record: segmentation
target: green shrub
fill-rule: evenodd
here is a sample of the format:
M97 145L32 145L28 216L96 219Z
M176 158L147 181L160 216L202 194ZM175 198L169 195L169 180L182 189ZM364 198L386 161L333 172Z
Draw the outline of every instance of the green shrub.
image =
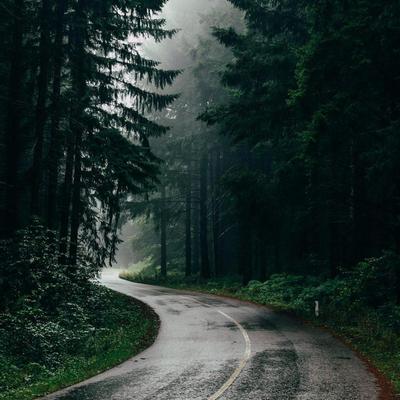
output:
M66 303L64 307L53 314L48 314L36 305L25 303L18 312L12 314L1 314L0 319L0 400L12 400L32 399L47 392L83 380L117 364L133 355L142 348L156 330L157 325L138 305L129 298L112 292L92 283L89 298L82 299L82 303Z
M66 297L71 301L83 299L90 288L90 281L95 278L98 271L96 267L83 257L79 258L79 268L61 263L60 262L61 255L59 251L60 245L55 232L48 230L36 221L26 229L19 231L14 240L0 241L0 248L2 256L0 260L0 311L14 312L24 306L23 304L27 298L37 303L38 307L49 313L55 312L58 307L62 306Z
M14 240L0 242L0 249L4 255L0 260L0 399L29 399L44 393L43 390L54 390L64 385L73 383L114 365L134 353L141 345L149 327L149 322L139 308L135 307L129 299L112 293L94 282L97 269L80 256L79 267L64 264L60 262L59 243L54 233L46 229L35 221L30 227L18 233Z

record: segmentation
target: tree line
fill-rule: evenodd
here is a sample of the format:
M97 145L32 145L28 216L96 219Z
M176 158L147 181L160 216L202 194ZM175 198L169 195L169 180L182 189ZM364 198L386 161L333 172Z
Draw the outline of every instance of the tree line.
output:
M245 28L237 31L238 21L228 19L231 25L214 29L214 37L231 52L223 52L215 41L203 35L190 51L195 65L188 81L190 86L183 111L175 104L177 115L192 112L190 124L174 126L173 130L181 140L170 141L170 163L185 173L186 179L168 179L168 197L179 198L181 212L176 214L179 207L165 203L171 213L171 271L203 277L239 274L245 283L252 279L265 279L275 273L317 274L333 277L366 258L379 257L386 251L399 255L400 247L400 101L399 4L395 1L321 1L314 4L300 1L257 1L231 0L232 4L244 14ZM226 10L220 10L206 17L217 26L227 20ZM400 272L395 269L392 273L399 292ZM178 237L181 244L179 251L172 244ZM190 163L181 156L194 153ZM206 124L200 125L195 120L198 114Z

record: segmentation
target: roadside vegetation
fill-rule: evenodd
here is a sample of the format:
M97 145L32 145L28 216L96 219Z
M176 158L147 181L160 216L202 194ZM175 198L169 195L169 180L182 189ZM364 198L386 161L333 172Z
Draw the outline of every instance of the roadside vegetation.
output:
M82 260L79 272L59 263L57 246L47 231L37 224L19 233L18 240L0 243L6 257L1 264L7 274L6 278L2 283L1 288L6 295L0 314L0 400L29 400L81 381L110 368L135 355L150 344L158 331L158 320L154 313L142 305L129 298L106 289L95 282L96 271Z
M335 279L326 279L318 277L283 274L274 274L266 282L252 281L246 286L242 286L240 277L228 277L204 281L195 276L187 279L176 271L166 279L154 274L153 268L145 269L138 273L126 271L121 273L121 278L147 284L162 285L177 289L198 291L213 294L233 297L273 307L283 311L288 311L315 324L325 326L338 335L365 357L385 376L392 382L396 392L400 394L400 306L396 304L396 294L393 275L399 266L399 258L392 254L387 254L381 258L366 260L350 270L342 271ZM315 316L315 300L320 302L320 317Z

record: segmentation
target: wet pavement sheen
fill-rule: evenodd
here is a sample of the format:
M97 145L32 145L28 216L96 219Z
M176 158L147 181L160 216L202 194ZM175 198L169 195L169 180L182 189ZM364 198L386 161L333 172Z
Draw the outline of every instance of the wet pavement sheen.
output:
M243 334L235 323L222 314L227 315L239 323L247 333L251 343L251 356L237 378L219 398L225 400L377 400L379 391L374 377L352 351L326 332L307 326L296 320L263 307L234 300L201 294L187 293L145 285L131 283L119 279L116 272L105 272L101 281L109 288L134 297L153 307L161 319L161 329L155 344L147 350L120 366L80 384L46 397L47 400L208 400L227 382L243 360L245 345Z

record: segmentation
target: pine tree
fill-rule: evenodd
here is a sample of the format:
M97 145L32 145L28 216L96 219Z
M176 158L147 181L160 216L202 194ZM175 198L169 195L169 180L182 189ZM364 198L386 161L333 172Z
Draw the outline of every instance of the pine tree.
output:
M28 17L24 14L28 1L18 0L7 5L15 18L8 23L13 30L7 46L12 52L2 65L2 73L8 73L8 96L4 142L8 157L2 185L6 188L2 208L2 226L8 226L7 236L29 222L25 215L26 204L21 204L19 192L30 192L30 214L45 219L50 228L60 230L62 261L77 264L79 251L78 243L85 243L87 251L101 264L112 257L116 250L119 218L127 194L142 194L155 186L159 161L151 152L149 138L166 134L168 128L158 125L147 117L154 111L160 111L174 101L178 96L161 94L161 90L172 83L180 71L161 71L158 62L144 58L139 51L138 41L151 37L158 41L173 36L176 31L164 29L165 21L157 16L166 1L160 0L148 4L143 2L110 0L99 2L80 0L72 4L67 0L45 0L28 6L36 13ZM28 103L23 99L25 89L30 92L35 112L30 119ZM26 154L32 140L32 159L26 157L22 172L20 161L22 153ZM27 186L22 187L22 182L26 177ZM28 42L25 48L23 41L26 37ZM153 85L154 90L144 89ZM30 70L24 67L30 63Z

